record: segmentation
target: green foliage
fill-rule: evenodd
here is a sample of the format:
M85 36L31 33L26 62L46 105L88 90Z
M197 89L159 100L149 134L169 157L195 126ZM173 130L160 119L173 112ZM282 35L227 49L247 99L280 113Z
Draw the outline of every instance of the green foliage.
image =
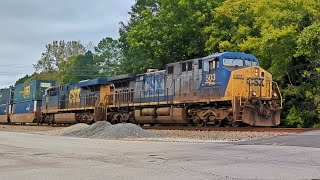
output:
M213 16L211 24L204 29L204 32L208 34L208 40L206 43L206 50L210 52L223 51L239 51L252 53L259 58L262 66L273 74L275 80L279 81L284 93L285 100L286 99L283 116L285 119L282 124L289 126L306 127L314 126L319 123L320 115L318 98L320 94L319 88L320 82L319 70L320 50L320 27L319 23L320 15L320 3L316 0L277 0L279 1L265 0L258 1L252 0L226 0L223 4L212 11Z
M89 51L84 54L85 55L72 56L66 61L61 62L61 67L59 73L60 78L59 82L62 84L69 83L73 84L78 82L82 80L93 79L98 77L99 75L99 68L97 63L95 62L93 52Z
M222 0L215 0L211 1L203 0L196 0L192 1L188 0L152 0L148 1L144 0L138 0L132 8L131 17L128 25L124 25L120 30L120 39L124 52L124 58L121 63L124 64L124 71L131 72L142 72L149 68L163 68L165 64L185 59L189 59L206 55L205 48L205 44L206 38L202 31L204 27L210 24L211 14L211 10L219 5Z
M288 121L287 126L293 127L297 127L301 128L303 126L303 122L304 122L301 116L304 116L302 115L304 114L299 111L294 107L293 106L290 110L286 120Z
M320 124L320 86L314 86L309 83L303 83L298 86L290 86L284 90L284 95L286 102L284 107L284 111L283 115L287 118L284 120L283 125L287 126L300 127L311 127Z
M25 82L28 82L31 77L32 76L26 75L25 76L21 78L16 81L15 85L22 84Z
M86 50L85 46L80 43L80 41L71 41L67 42L63 41L54 41L50 44L48 44L47 43L45 52L42 55L41 59L38 60L34 66L37 72L50 72L59 70L60 63L67 60L69 57L78 55L83 54L87 51Z
M115 40L109 37L108 37L101 40L98 45L95 49L96 54L95 56L95 60L100 66L100 75L105 77L108 76L112 76L120 73L120 60L122 57L122 53L119 42L118 40Z
M281 0L277 1L267 0L258 1L250 0L226 0L222 5L213 11L214 17L211 25L205 28L205 32L209 34L209 38L206 44L206 49L211 52L222 51L236 51L249 52L255 54L261 61L263 67L270 70L276 79L281 80L289 68L289 64L292 60L297 47L297 38L303 29L311 24L319 16L318 12L319 6L316 0Z
M33 80L51 80L58 81L59 79L58 73L57 72L53 72L39 73L36 72L31 75L27 75L23 77L16 81L15 85L22 84L25 82L29 82Z

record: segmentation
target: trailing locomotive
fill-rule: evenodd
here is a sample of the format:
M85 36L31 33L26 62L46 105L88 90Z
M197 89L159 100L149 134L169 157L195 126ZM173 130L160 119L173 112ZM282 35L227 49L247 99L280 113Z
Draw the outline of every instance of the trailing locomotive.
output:
M106 79L97 79L93 80L89 80L83 81L73 85L61 85L57 86L47 89L46 93L43 98L42 109L42 119L38 122L43 123L55 124L68 123L76 123L80 122L85 123L92 123L96 121L100 121L105 120L106 105L105 96L108 93L110 93L110 86Z
M91 123L96 121L107 120L113 123L130 123L155 125L156 124L193 124L199 126L210 125L215 126L228 125L237 126L244 124L255 126L276 126L280 124L280 115L282 107L282 98L276 83L272 81L272 75L260 67L258 61L253 55L234 52L226 52L205 57L168 64L164 70L149 69L147 73L141 74L129 74L92 80L87 80L71 85L65 85L51 86L46 90L39 106L41 106L40 115L35 115L27 122L47 123L51 124L84 122ZM10 122L15 113L10 108L12 103L10 99L5 107L9 110L1 114L3 108L0 104L0 119L6 119ZM275 102L280 100L279 105Z

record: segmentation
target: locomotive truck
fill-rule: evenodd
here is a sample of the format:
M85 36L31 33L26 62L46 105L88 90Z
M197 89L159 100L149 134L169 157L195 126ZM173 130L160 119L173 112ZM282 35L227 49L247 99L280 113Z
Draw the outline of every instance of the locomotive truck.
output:
M217 127L224 125L239 126L243 125L258 126L276 126L280 124L280 115L282 107L282 97L278 86L272 79L272 75L260 67L257 58L250 54L235 52L225 52L211 55L206 57L188 60L167 64L164 70L149 69L147 73L139 74L128 74L91 80L85 80L75 84L70 84L51 86L46 90L42 97L40 115L34 116L32 120L28 119L25 123L31 122L55 124L84 122L89 123L105 120L115 123L134 123L142 125L173 124L203 126L208 125ZM10 117L15 114L8 108L7 114L0 116L1 121L13 122ZM9 99L7 107L11 107Z

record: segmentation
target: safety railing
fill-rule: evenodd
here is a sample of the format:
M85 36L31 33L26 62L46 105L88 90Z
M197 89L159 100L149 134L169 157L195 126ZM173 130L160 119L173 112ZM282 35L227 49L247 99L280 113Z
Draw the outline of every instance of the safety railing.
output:
M68 110L81 109L85 110L89 108L95 107L98 99L98 97L94 95L89 95L89 96L77 98L78 99L67 99L59 100L58 103L58 109L61 110L67 111Z
M277 82L273 81L272 81L274 85L275 83L275 86L278 92L280 99L280 106L282 109L283 105L283 97L281 93L280 89Z

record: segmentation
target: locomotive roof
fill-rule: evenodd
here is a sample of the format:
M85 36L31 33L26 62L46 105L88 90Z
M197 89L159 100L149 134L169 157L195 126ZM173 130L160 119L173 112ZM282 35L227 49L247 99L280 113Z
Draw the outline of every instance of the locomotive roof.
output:
M131 80L135 79L135 75L137 75L132 73L130 74L126 74L120 75L109 77L107 77L107 80L110 82L120 81L127 80Z
M211 55L208 56L203 58L204 59L208 59L218 57L228 58L228 57L245 59L254 60L258 61L256 57L251 54L244 53L238 52L224 52L222 53L218 53Z
M110 83L106 80L108 79L94 79L92 80L87 80L81 81L75 85L78 87L84 87L96 85L106 85Z
M258 61L258 59L254 56L251 54L244 53L238 52L224 52L222 53L218 53L204 57L200 58L191 59L167 64L166 66L171 65L182 62L186 62L191 61L203 59L204 60L218 57L227 58L238 58L252 60Z

